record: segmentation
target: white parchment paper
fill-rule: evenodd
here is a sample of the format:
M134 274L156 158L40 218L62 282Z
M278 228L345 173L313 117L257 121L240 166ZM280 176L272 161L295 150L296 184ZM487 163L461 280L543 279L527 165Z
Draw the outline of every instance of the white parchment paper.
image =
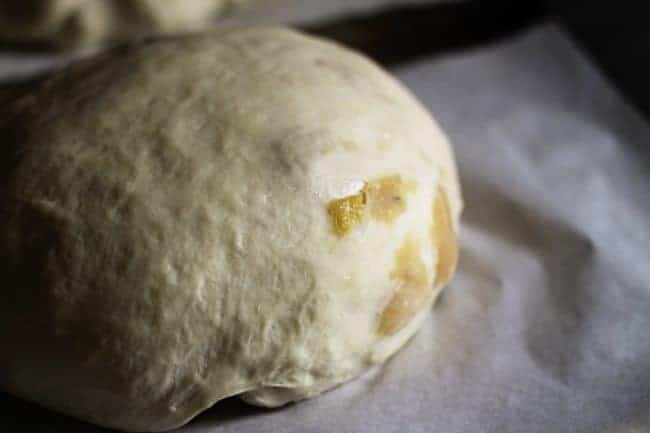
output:
M462 255L457 275L433 309L433 314L410 344L382 368L321 397L274 411L251 408L232 400L218 404L178 432L187 433L332 433L420 433L509 433L619 433L650 432L650 127L618 94L561 29L552 24L543 24L503 41L478 48L429 56L391 69L432 111L455 144L466 204L462 228ZM0 393L0 432L98 432L104 430L57 415ZM273 10L273 20L301 20L370 7L371 0L304 2ZM47 64L51 59L0 52L0 78Z

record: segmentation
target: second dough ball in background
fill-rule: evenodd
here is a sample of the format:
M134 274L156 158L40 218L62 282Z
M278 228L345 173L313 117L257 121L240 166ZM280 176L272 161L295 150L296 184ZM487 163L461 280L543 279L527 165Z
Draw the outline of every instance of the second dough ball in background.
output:
M58 0L0 0L0 38L13 42L42 44L62 48L70 48L96 45L104 43L120 41L149 34L169 34L197 30L207 27L215 18L233 7L248 3L252 0Z

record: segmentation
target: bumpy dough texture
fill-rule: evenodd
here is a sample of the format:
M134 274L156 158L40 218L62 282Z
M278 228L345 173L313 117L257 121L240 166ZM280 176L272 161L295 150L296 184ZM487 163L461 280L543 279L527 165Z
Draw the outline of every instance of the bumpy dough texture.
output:
M228 9L247 0L0 0L0 38L21 42L44 43L62 47L74 47L122 40L154 33L173 33L197 30L209 24L214 17Z
M253 28L222 34L143 44L74 65L11 106L0 119L3 136L0 159L0 388L53 409L105 426L131 431L161 431L179 426L219 400L236 394L255 405L274 406L314 396L351 379L389 357L416 332L439 290L452 274L457 255L456 236L461 199L451 150L442 132L413 96L372 62L340 46L283 29Z

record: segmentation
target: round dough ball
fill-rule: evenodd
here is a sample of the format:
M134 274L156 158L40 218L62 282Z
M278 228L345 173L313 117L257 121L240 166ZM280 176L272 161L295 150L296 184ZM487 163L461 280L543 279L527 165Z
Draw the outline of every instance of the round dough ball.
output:
M17 42L42 43L58 46L75 47L122 40L155 33L173 33L196 30L207 27L213 18L229 8L248 0L2 0L0 4L0 38Z
M452 276L457 256L456 236L461 200L451 149L443 133L410 93L369 60L337 45L280 28L251 28L223 34L149 43L76 64L17 102L0 121L4 133L0 171L0 278L3 282L0 303L0 389L85 420L126 431L159 431L178 427L219 400L236 395L253 404L271 407L314 396L349 380L388 358L417 331L440 289Z

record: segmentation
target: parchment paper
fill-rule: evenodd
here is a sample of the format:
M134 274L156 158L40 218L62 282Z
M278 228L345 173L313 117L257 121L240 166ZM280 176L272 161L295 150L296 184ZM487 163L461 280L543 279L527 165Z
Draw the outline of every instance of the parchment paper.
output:
M432 316L409 345L384 367L316 399L273 411L251 408L232 400L218 404L178 432L187 433L318 433L400 433L404 432L475 433L650 432L650 127L620 97L560 28L547 22L494 44L435 55L390 67L436 116L455 144L466 204L462 228L462 253L458 274L434 307ZM0 393L0 433L95 432L103 430L50 412ZM0 54L0 78L25 66L14 56ZM293 9L288 20L317 17L316 10L304 5L302 12ZM28 55L27 70L50 61ZM341 7L362 6L362 0L337 2ZM342 11L327 5L323 14Z

